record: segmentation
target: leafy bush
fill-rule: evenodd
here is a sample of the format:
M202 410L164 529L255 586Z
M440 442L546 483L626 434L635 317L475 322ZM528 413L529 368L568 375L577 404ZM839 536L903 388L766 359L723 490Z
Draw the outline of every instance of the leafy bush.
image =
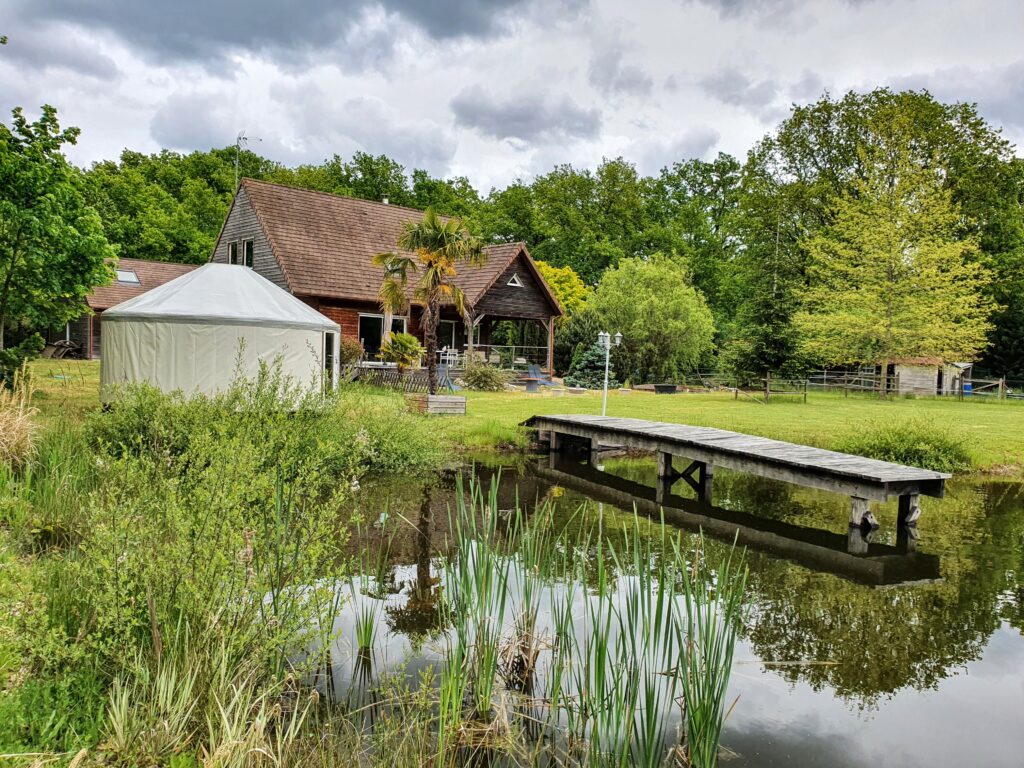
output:
M365 351L361 343L355 339L342 338L340 342L340 348L339 361L342 366L352 365L361 361L364 357Z
M948 428L935 423L921 420L912 420L903 422L881 424L845 437L835 445L835 450L892 462L944 472L954 472L969 469L973 463L965 441Z
M380 360L397 363L399 370L418 365L424 350L416 337L407 333L392 333L389 339L380 346Z
M503 391L511 379L511 374L496 367L482 363L475 362L467 365L461 379L469 389L483 391Z
M574 357L568 373L565 378L565 385L575 387L583 387L589 389L602 389L604 385L605 365L605 349L600 343L596 342L588 347L579 347ZM609 370L608 385L610 389L619 385L612 371Z
M25 339L17 345L0 351L0 384L9 389L13 386L18 373L24 366L26 362L37 357L44 348L45 343L42 337L37 333Z

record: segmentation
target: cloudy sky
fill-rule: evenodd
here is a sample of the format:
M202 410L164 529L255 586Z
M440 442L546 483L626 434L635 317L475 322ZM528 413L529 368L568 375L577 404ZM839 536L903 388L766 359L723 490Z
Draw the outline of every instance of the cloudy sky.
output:
M928 88L941 99L971 101L1016 144L1024 144L1024 1L1015 0L290 0L0 0L0 33L10 40L0 51L0 110L54 103L65 122L83 128L81 142L68 153L79 164L117 156L123 147L146 151L166 147L184 151L231 144L240 129L263 140L251 148L285 163L313 162L359 150L387 154L409 167L424 167L438 175L467 175L481 190L546 171L560 161L592 167L604 157L623 155L648 173L674 160L726 151L741 155L785 115L791 103L813 100L823 93L886 86Z

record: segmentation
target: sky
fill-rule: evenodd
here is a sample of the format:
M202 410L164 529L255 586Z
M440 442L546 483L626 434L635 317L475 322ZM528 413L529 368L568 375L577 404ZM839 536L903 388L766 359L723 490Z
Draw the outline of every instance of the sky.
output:
M5 118L16 105L35 115L43 102L55 105L64 124L80 126L83 135L67 155L79 165L117 157L122 149L191 151L230 145L245 130L253 150L289 166L362 151L388 155L410 169L420 167L439 177L466 176L481 191L545 173L558 163L595 168L603 158L623 156L646 174L677 161L727 152L740 156L784 119L792 104L874 87L928 88L939 100L977 102L980 113L1017 145L1024 145L1024 0L290 0L0 0L0 33L10 39L0 50L0 108Z

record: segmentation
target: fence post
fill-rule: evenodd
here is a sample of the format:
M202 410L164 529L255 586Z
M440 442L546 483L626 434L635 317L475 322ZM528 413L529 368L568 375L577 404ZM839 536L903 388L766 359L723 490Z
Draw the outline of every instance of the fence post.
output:
M770 371L767 371L765 380L765 400L766 404L770 401L771 387L771 375Z
M1005 399L1005 377L1001 377L999 380L998 389L998 399L1001 400Z

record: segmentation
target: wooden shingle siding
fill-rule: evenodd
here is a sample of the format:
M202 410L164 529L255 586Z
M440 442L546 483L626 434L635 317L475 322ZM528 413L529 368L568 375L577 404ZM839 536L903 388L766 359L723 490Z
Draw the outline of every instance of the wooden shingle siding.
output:
M240 188L237 196L219 237L211 261L218 263L228 263L228 243L252 239L254 243L253 267L257 273L284 289L289 290L287 282L279 264L272 251L269 243L244 188Z
M513 318L547 318L557 313L545 296L543 291L527 265L523 261L524 257L520 255L502 273L475 307L476 313ZM507 285L514 275L518 275L522 288Z

